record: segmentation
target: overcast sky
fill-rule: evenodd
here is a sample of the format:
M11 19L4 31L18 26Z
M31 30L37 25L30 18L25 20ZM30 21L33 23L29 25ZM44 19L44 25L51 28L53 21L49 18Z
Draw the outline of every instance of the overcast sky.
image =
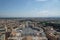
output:
M0 0L0 17L60 17L60 0Z

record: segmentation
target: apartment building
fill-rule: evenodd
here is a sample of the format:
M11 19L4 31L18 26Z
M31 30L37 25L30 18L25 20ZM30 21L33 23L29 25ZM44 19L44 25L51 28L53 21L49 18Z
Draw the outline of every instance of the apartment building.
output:
M0 40L5 40L5 29L4 25L1 25L0 23Z

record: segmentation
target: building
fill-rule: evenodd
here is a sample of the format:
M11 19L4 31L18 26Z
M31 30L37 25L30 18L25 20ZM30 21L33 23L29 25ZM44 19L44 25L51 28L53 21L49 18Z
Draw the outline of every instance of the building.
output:
M5 40L5 27L2 25L0 25L0 40Z
M12 39L17 40L48 40L42 28L39 28L35 27L37 28L26 27L24 28L19 28L14 31L16 31L16 35L8 38L8 40ZM15 34L14 32L13 34Z

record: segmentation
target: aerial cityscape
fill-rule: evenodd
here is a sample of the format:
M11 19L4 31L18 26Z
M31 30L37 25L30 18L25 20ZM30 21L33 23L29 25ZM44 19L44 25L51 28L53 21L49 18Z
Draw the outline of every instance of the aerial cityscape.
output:
M60 40L60 0L0 0L0 40Z
M60 40L60 18L4 18L6 19L2 18L0 20L0 40Z

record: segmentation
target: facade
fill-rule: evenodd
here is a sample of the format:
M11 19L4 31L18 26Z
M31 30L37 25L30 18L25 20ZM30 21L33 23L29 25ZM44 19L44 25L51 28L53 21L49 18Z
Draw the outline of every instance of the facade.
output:
M0 40L5 40L5 27L2 25L0 25Z

